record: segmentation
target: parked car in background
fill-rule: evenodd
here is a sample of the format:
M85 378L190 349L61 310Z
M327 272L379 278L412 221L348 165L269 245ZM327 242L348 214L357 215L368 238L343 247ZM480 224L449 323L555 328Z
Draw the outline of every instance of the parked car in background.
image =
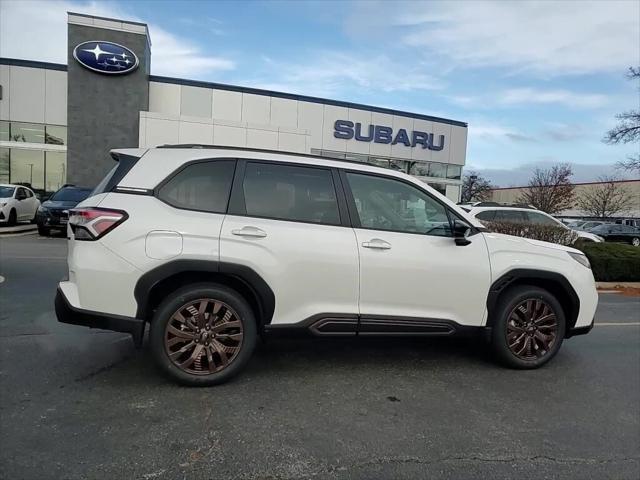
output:
M492 202L482 202L469 209L469 214L480 221L499 222L508 222L539 225L547 225L570 229L568 226L552 216L533 207L516 205L503 205ZM600 242L605 241L600 236L592 233L573 229L580 238L586 241Z
M605 239L605 241L612 242L621 242L628 243L639 248L640 244L640 227L620 224L604 224L594 228L589 232L599 236Z
M14 225L20 221L34 221L40 202L31 189L24 186L9 184L0 184L0 224Z
M57 191L37 209L36 221L38 228L38 233L42 236L46 236L50 235L52 229L66 230L68 218L68 211L82 201L89 197L93 189L87 188L77 187L73 185L65 185Z
M571 228L575 230L581 231L585 231L587 232L594 228L599 226L608 224L610 222L600 221L584 221L580 226L576 227L572 227L569 225L567 225Z
M629 226L640 227L640 220L636 219L617 219L615 223L618 224L628 225Z

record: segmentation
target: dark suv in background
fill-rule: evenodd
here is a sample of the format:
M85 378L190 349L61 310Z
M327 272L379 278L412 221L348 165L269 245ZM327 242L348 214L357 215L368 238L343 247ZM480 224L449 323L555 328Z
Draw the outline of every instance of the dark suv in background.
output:
M85 188L72 185L65 185L57 191L46 201L42 203L36 214L36 220L38 228L38 233L42 236L47 236L51 233L51 229L57 229L65 231L68 219L68 211L89 196L92 192L92 188Z

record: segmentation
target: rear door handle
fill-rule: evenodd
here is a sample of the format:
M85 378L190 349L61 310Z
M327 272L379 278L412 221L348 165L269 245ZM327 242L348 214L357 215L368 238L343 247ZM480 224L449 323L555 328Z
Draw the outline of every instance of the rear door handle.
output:
M246 237L263 238L267 236L266 232L256 227L250 226L245 226L241 229L235 229L231 231L232 234L238 236Z
M367 242L362 242L362 247L366 248L386 250L391 249L391 244L381 239L375 238Z

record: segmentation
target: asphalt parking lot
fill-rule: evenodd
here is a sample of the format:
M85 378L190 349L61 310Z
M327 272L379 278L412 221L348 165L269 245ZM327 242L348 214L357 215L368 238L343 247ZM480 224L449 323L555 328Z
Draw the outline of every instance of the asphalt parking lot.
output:
M54 287L66 271L66 239L30 235L0 240L0 478L25 479L137 478L142 479L282 479L315 478L358 479L513 478L640 479L640 298L602 294L595 327L589 335L568 340L552 364L537 371L512 371L494 365L479 345L462 340L383 339L277 339L261 345L245 373L229 384L204 390L176 386L156 372L146 348L138 352L126 335L57 324L53 310Z

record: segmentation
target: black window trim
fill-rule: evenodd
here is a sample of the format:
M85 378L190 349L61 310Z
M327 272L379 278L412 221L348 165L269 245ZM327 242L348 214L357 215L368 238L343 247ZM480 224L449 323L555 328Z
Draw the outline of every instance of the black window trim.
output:
M458 220L468 224L471 230L470 236L480 232L480 230L461 217L446 204L421 187L405 179L376 172L371 172L352 169L344 169L340 168L340 175L347 199L348 210L351 218L351 226L355 228L372 231L389 232L443 238L454 238L453 231L454 220ZM347 173L351 173L376 177L398 181L416 189L443 207L448 218L451 235L446 236L424 233L390 229L370 228L362 226L356 205L354 196L347 178Z
M339 181L338 173L336 168L327 166L285 161L275 161L256 158L237 158L238 163L236 167L236 172L233 183L227 213L229 215L251 218L255 218L278 221L308 224L330 227L351 227L349 215L347 211L346 200L342 185ZM247 214L243 187L247 163L254 163L270 165L290 166L307 168L328 171L334 188L340 221L336 223L315 222L304 220L288 219L275 217L252 215Z
M229 208L231 195L236 174L238 167L238 159L229 157L215 157L211 158L194 160L184 163L172 172L153 188L151 195L163 203L177 209L211 214L224 215L228 212ZM204 209L189 208L176 205L160 197L160 191L163 187L184 170L195 164L208 163L213 163L218 161L230 161L234 162L232 176L232 188L229 189L224 210L220 212ZM147 195L143 191L137 194ZM134 192L125 192L128 193L136 193Z

